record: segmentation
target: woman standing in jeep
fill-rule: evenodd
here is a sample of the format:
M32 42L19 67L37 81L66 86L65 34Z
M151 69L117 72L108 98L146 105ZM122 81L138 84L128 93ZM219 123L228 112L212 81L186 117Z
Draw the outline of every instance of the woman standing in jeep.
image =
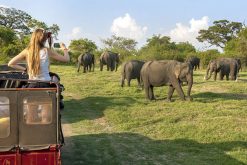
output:
M51 38L51 34L50 32L46 32L44 29L38 28L32 34L30 42L27 48L26 48L20 53L9 61L8 66L12 67L19 70L26 71L27 71L30 80L51 81L51 78L49 74L49 57L50 57L58 61L64 62L68 62L70 61L70 57L68 53L68 49L66 47L64 43L60 43L60 46L64 53L64 55L63 56L52 50L46 47L45 46L46 41ZM49 85L50 84L42 83L30 83L28 87L48 87ZM16 64L24 60L26 60L27 64L27 68L23 68L25 67Z

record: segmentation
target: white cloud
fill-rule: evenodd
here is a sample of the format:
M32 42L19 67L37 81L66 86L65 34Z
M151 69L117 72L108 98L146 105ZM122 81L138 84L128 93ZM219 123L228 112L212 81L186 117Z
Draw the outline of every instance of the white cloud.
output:
M136 23L135 19L133 19L127 12L123 17L119 17L113 20L113 22L111 28L111 32L116 35L118 36L130 38L137 40L141 40L145 35L147 31L148 28L145 26L141 26Z
M9 8L11 8L9 6L1 5L0 6L0 7Z
M183 25L182 23L178 23L176 24L176 28L172 29L169 33L169 37L170 36L172 41L177 42L185 42L187 41L194 45L195 47L199 48L204 46L206 46L201 43L197 41L196 37L198 36L198 32L202 29L208 29L209 25L209 18L206 16L205 16L198 20L195 20L193 17L189 22L189 26Z
M71 32L72 33L67 34L67 38L71 40L73 40L77 39L82 38L82 32L80 27L74 27Z

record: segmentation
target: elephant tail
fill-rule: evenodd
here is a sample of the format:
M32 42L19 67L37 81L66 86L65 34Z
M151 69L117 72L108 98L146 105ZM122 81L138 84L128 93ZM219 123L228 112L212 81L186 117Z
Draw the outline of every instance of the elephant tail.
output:
M122 66L122 70L121 74L124 79L125 79L126 75L126 63L127 65L126 61L125 64L124 62Z

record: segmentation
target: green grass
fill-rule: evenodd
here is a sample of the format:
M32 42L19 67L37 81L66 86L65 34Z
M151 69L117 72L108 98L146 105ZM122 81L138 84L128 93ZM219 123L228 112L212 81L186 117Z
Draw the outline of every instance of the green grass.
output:
M194 84L192 88L192 92L193 102L187 102L181 101L176 92L172 98L172 102L166 102L167 90L167 86L155 88L156 101L149 101L144 98L144 91L137 87L136 79L131 81L131 87L120 87L120 71L114 72L100 71L96 67L95 72L87 73L77 73L75 66L52 66L52 71L59 73L66 90L62 93L65 97L65 109L62 113L62 118L63 122L66 126L66 144L62 150L62 160L63 164L120 164L124 165L129 164L138 164L143 165L147 164L174 165L180 164L187 165L224 165L247 164L247 72L241 72L241 76L239 82L231 81L203 81L205 71L194 71ZM186 93L187 86L183 86L185 93Z

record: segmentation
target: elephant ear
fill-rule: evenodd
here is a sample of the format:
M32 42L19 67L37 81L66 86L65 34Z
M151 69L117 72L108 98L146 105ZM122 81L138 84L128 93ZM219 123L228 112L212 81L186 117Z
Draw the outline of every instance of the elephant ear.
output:
M181 70L181 65L177 64L174 69L175 76L178 80Z

